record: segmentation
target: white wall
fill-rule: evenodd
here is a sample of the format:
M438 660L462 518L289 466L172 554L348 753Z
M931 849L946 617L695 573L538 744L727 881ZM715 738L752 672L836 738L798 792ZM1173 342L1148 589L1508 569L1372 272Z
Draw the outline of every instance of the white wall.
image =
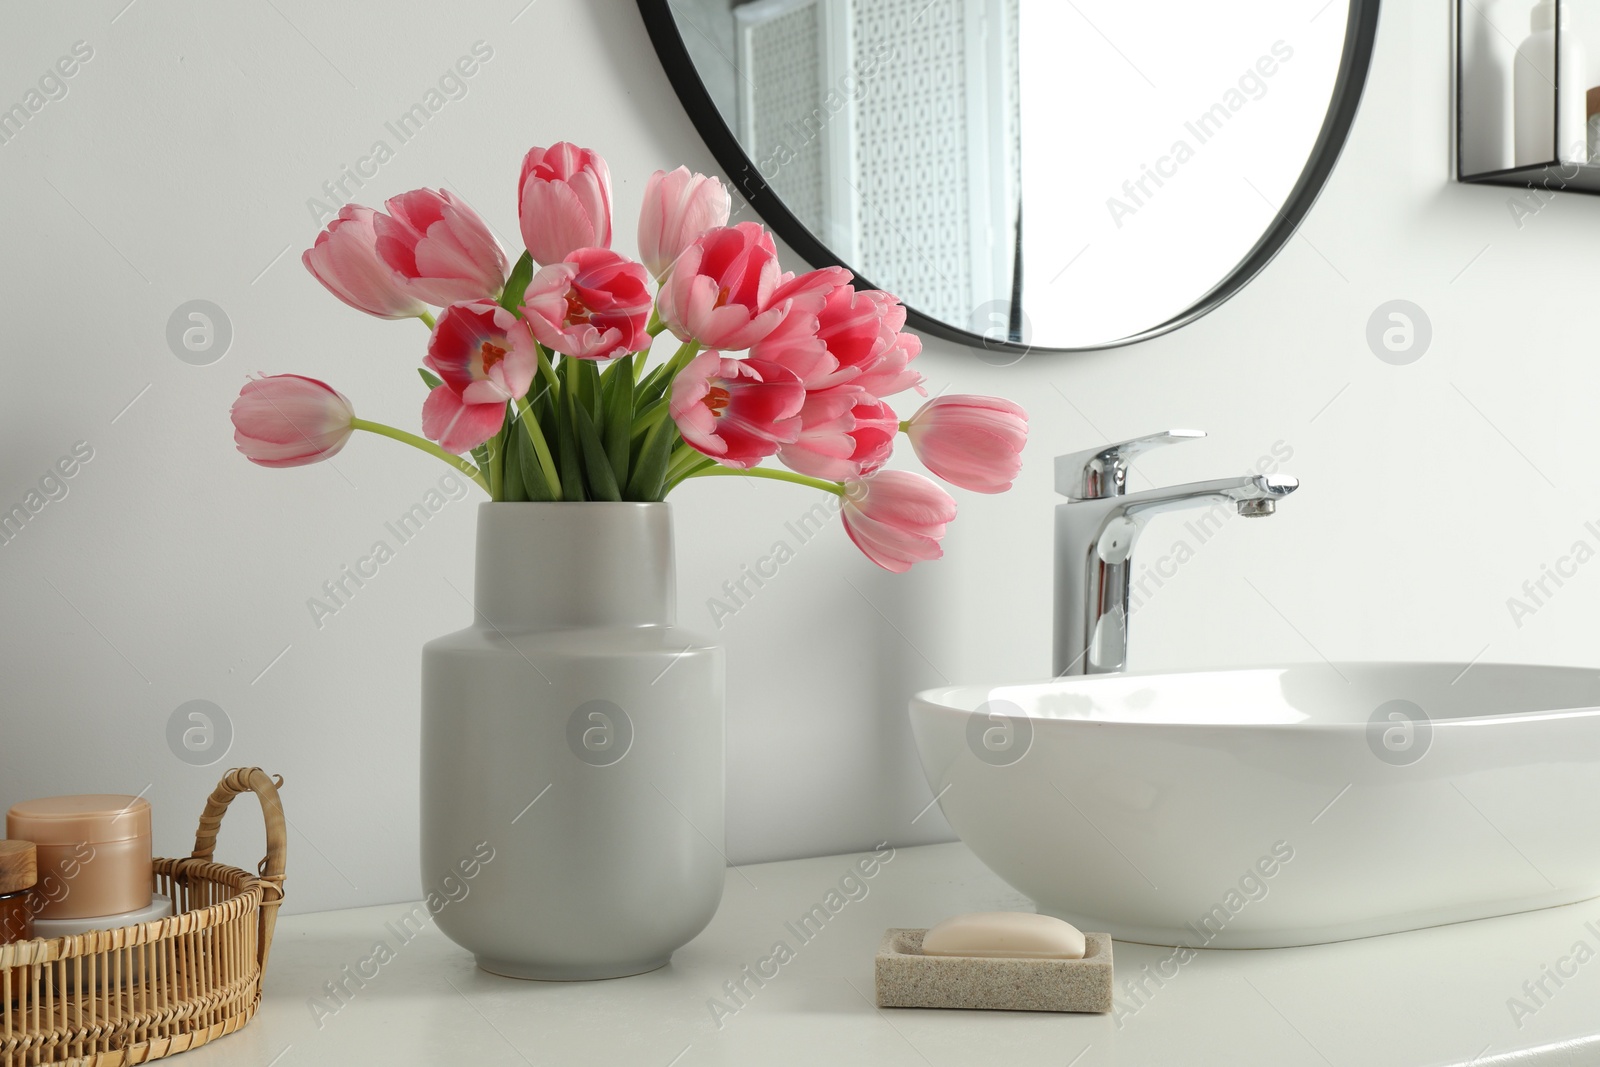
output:
M0 798L149 787L162 854L183 853L202 800L223 767L254 763L286 775L291 909L351 906L416 896L418 646L469 621L473 505L452 502L319 632L305 602L435 483L442 467L377 439L357 440L332 464L292 471L255 469L233 451L226 411L247 371L301 371L335 382L367 416L415 427L422 391L412 372L425 340L417 324L376 322L337 305L295 262L317 230L304 204L479 39L494 57L358 195L367 202L422 184L449 183L514 241L514 175L525 147L570 137L610 158L625 249L644 177L658 165L716 169L666 82L630 0L384 5L139 3L13 5L0 46L0 105L9 105L79 39L94 56L0 153L0 211L7 318L0 502L10 506L80 440L95 456L0 554L4 586ZM945 561L900 579L872 569L837 530L810 544L720 635L729 648L729 853L738 862L948 837L921 777L904 717L908 693L943 681L1021 679L1048 673L1052 455L1172 425L1209 428L1214 439L1149 457L1142 471L1156 482L1230 474L1286 441L1305 488L1268 523L1230 523L1138 614L1132 656L1138 668L1358 657L1594 662L1600 563L1589 565L1518 629L1505 601L1598 520L1594 290L1600 279L1600 199L1563 195L1517 227L1502 189L1452 185L1448 168L1448 4L1386 3L1372 79L1345 158L1299 236L1242 295L1190 328L1140 346L990 368L959 347L930 340L922 365L935 389L1004 392L1030 407L1034 435L1019 486L1006 498L963 497ZM794 487L714 480L677 493L682 615L706 627L705 598L765 550L812 501ZM200 368L175 359L163 335L172 309L196 297L222 305L236 333L225 359ZM236 732L225 762L192 768L169 752L164 729L175 708L192 698L215 701ZM1369 314L1396 297L1424 307L1435 331L1428 354L1410 367L1380 363L1363 340ZM224 832L224 853L248 863L261 846L252 811ZM1167 519L1149 529L1147 547L1165 552L1182 527Z

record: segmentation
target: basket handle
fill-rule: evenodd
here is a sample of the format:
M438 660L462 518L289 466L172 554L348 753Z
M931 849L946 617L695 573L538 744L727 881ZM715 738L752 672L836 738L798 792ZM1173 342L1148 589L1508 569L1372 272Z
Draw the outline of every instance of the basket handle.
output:
M212 863L218 833L222 819L233 799L246 792L255 792L260 801L266 828L266 854L258 866L258 877L255 883L261 890L259 949L260 966L264 975L278 910L282 902L287 840L286 823L278 792L283 780L281 776L270 776L258 767L232 769L223 777L207 800L198 828L192 858Z

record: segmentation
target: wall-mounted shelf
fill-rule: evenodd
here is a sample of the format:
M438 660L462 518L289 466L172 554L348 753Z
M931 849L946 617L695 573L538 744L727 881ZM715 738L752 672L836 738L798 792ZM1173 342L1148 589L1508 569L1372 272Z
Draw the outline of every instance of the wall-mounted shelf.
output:
M1456 175L1463 182L1600 194L1600 0L1456 0Z

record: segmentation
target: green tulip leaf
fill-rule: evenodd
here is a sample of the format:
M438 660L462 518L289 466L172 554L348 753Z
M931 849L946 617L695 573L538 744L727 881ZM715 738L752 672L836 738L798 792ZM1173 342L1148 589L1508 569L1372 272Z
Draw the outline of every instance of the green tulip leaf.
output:
M589 487L595 498L605 501L621 501L621 494L603 444L588 412L582 403L576 403L572 409L585 471L588 476Z
M610 369L611 377L605 384L603 431L604 446L617 483L627 485L630 465L631 435L633 420L633 396L634 382L631 364L634 358L630 355L617 360Z
M628 500L657 501L662 499L665 477L672 449L678 436L674 427L668 425L667 420L662 420L654 425L647 433L627 488Z
M504 288L500 301L501 307L521 317L519 309L532 276L534 268L530 253L524 252L514 266Z

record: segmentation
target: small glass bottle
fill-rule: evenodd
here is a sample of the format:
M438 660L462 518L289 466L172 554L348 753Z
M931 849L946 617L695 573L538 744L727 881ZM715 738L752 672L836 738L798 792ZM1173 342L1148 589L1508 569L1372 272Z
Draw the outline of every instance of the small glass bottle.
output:
M0 840L0 945L29 940L33 937L32 912L28 892L37 882L36 846L31 842L19 840Z

